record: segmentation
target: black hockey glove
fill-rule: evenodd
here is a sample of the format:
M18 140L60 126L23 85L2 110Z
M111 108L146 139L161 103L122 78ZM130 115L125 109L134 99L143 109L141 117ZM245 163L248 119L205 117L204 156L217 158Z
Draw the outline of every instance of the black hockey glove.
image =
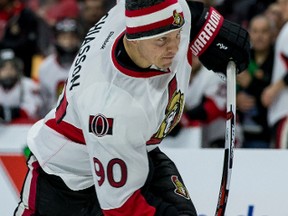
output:
M224 19L214 8L210 7L209 9L204 9L202 14L197 23L191 26L197 28L193 32L197 31L196 35L192 41L191 48L194 55L199 56L199 59L207 69L226 74L226 68L229 61L232 60L236 63L237 71L239 73L246 69L248 65L250 57L250 47L249 36L247 31L237 24Z

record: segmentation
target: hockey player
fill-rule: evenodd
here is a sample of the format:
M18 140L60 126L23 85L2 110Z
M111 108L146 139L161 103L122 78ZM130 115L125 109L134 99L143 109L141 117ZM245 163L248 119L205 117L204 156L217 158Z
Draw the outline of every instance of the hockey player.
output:
M31 79L23 76L23 62L19 58L15 57L13 50L9 49L4 49L0 51L0 120L6 123L9 123L13 121L18 119L27 120L34 122L39 119L38 113L40 107L42 103L39 93L39 86Z
M40 92L44 102L44 106L41 110L41 115L46 115L55 105L56 107L57 100L63 88L68 75L69 70L77 53L80 46L80 34L75 20L70 18L66 18L56 23L54 30L55 32L55 52L46 57L40 66L39 71L39 82L41 91Z
M29 171L24 185L20 203L14 215L79 215L158 216L197 215L189 194L175 165L157 146L179 121L183 110L185 94L188 84L191 70L190 61L192 53L198 55L207 68L223 72L229 60L234 59L240 72L246 68L249 56L249 45L247 32L236 24L228 22L213 8L204 8L203 4L190 1L178 0L120 0L88 33L84 40L71 68L65 88L59 99L57 108L52 110L40 121L33 126L28 135L28 144L33 154L28 161Z
M287 40L288 34L288 0L279 0L277 1L280 6L283 18L285 22L279 33L279 34L276 40L275 46L274 65L273 63L272 79L271 84L263 91L262 98L262 103L268 107L268 124L273 128L272 135L272 142L271 147L275 148L279 148L288 149L288 142L287 138L288 130L288 108L287 110L288 92L288 52Z

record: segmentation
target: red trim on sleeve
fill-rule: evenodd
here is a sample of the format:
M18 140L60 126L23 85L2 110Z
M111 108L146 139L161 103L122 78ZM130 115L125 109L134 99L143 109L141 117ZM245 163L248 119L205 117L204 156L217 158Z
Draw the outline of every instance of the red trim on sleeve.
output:
M45 124L52 129L56 131L72 141L77 143L86 145L86 144L82 130L64 121L61 121L61 122L57 124L56 121L56 119L49 119Z
M140 191L141 190L137 190L121 207L113 209L106 210L102 210L105 216L126 216L130 215L137 216L154 216L156 211L155 207L151 206L147 203L145 199L142 195Z

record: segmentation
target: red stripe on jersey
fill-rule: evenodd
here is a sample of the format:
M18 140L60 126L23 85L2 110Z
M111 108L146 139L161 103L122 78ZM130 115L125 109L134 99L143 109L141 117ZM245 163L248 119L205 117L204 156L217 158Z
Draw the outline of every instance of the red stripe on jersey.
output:
M64 92L63 96L59 104L56 109L56 113L55 114L57 122L59 122L63 119L66 114L66 110L68 105L68 102L66 96L66 85L65 85L63 90Z
M151 24L147 25L145 25L137 27L130 27L126 26L126 32L129 34L133 34L141 32L145 32L160 28L162 27L169 26L174 23L174 17L172 16L168 18ZM183 13L179 13L182 15L183 17Z
M171 81L170 81L169 85L168 89L169 87L169 100L170 102L172 98L177 89L177 80L175 75Z
M153 137L156 135L154 134L150 140L146 142L146 145L156 145L161 143L162 139Z
M133 194L121 207L113 209L106 210L102 210L105 216L121 216L126 215L141 216L145 215L146 216L154 216L156 211L155 207L149 205L145 199L142 195L139 189L137 191L133 193Z
M51 128L64 136L70 140L77 143L82 144L86 144L82 130L64 121L61 121L61 122L57 124L56 121L56 119L49 119L45 124Z
M39 173L38 174L38 169L40 166L37 160L31 164L33 168L31 171L32 171L32 176L30 184L30 189L28 197L28 201L29 209L25 209L23 213L23 216L31 216L35 214L36 206L37 184Z
M39 165L38 161L36 161L32 163L33 168L32 177L30 188L29 200L29 204L30 208L32 208L34 211L36 208L36 197L37 185L38 175L39 177L38 169L40 165Z
M146 15L162 10L173 4L177 3L177 0L165 0L164 2L157 4L153 6L150 6L146 8L142 8L137 10L127 10L125 11L125 15L128 17L134 17Z

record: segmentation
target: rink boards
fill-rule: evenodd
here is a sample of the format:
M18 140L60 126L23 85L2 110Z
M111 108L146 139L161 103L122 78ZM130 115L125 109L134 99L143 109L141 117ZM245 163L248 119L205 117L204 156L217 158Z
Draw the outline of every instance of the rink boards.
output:
M227 207L227 216L288 216L288 151L284 150L253 150L235 149L234 164ZM198 212L202 216L214 216L221 178L223 158L223 149L199 149L200 137L199 132L199 128L192 128L188 133L193 135L187 138L185 145L179 143L177 147L173 146L171 143L167 143L161 147L175 162L178 167ZM26 138L26 134L30 127L30 124L15 124L8 127L1 125L0 128L0 216L11 216L19 199L19 191L24 178L26 169L25 164L25 159L22 154ZM186 144L193 141L191 145Z

